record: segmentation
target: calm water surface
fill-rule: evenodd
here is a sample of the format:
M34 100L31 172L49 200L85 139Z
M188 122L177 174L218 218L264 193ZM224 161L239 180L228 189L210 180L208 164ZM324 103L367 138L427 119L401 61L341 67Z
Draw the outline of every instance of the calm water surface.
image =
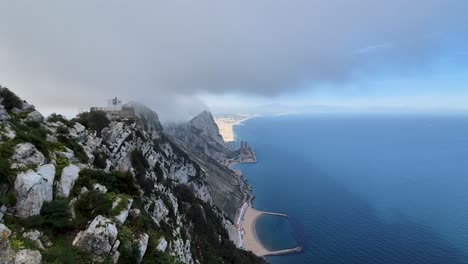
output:
M259 163L251 165L240 165L253 189L256 197L254 204L257 209L289 214L289 220L275 217L263 217L257 223L257 234L270 250L298 245L305 247L303 253L267 258L272 263L389 263L468 263L468 116L312 116L289 116L252 119L234 129L238 139L247 140L255 149Z

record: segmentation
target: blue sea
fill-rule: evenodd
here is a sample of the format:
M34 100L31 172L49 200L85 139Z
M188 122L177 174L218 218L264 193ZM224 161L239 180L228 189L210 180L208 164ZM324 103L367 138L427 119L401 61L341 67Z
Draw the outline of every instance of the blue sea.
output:
M236 138L250 142L256 151L258 163L238 165L253 188L255 207L260 210L288 213L289 218L263 216L257 222L257 236L270 249L281 249L298 245L303 247L302 253L266 258L270 263L330 263L389 264L404 263L415 264L437 263L441 264L468 263L468 116L418 115L309 115L254 118L235 128Z

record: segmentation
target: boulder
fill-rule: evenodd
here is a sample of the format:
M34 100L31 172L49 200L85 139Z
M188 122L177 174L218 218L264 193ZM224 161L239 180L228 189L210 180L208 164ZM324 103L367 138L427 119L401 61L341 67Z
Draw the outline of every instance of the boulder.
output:
M0 263L3 264L9 263L13 263L15 255L15 252L10 248L9 243L9 237L11 234L11 232L8 227L0 223Z
M82 133L85 129L85 127L79 123L77 121L74 125L74 127L77 133Z
M125 222L129 214L129 211L132 205L133 201L133 199L127 199L125 207L117 214L114 218L119 225L123 225ZM119 197L118 196L114 202L113 201L112 209L113 209L119 205L120 202L121 204L121 198Z
M38 122L42 122L44 121L44 117L43 116L39 111L35 110L33 111L27 115L26 119L27 121Z
M36 250L32 250L24 249L19 251L16 253L15 262L13 263L18 264L38 264L42 263L42 256L40 252Z
M57 155L66 159L70 162L77 162L77 160L74 154L74 151L66 147L65 146L65 151L61 152L56 152Z
M8 246L8 239L11 234L11 230L6 226L5 225L0 223L0 250L1 250L7 246Z
M46 162L46 158L45 157L42 153L38 151L34 145L30 143L20 143L15 146L14 152L12 156L12 161L16 164L12 165L17 168L19 168L31 165L41 165L45 163Z
M98 191L104 194L108 192L106 191L108 191L106 187L100 184L97 183L93 185L93 189Z
M116 252L117 238L118 232L116 226L114 222L98 214L90 224L87 229L78 233L74 240L72 244L76 247L83 251L88 253L92 256L95 261L103 261L113 253L111 252Z
M168 243L164 237L162 238L161 238L158 244L157 249L158 250L162 252L165 252L167 248L168 244Z
M31 231L23 233L23 237L32 241L33 241L40 250L44 250L45 249L40 239L40 237L42 237L43 233L37 230L31 230Z
M145 233L141 235L140 236L137 240L137 244L139 251L139 263L142 260L146 252L148 246L149 236L149 235ZM167 242L166 243L167 245Z
M7 208L5 205L1 205L3 206L0 206L0 221L2 220L6 212Z
M51 164L40 166L37 171L29 170L26 172L17 175L14 185L15 193L17 201L16 208L17 215L22 218L26 218L31 216L40 214L41 207L45 201L51 201L53 196L52 192L53 188L53 180L55 176L55 166Z
M63 197L68 197L70 193L70 192L79 176L80 169L78 166L71 164L63 169L61 176L60 182L59 182L57 190L57 195Z

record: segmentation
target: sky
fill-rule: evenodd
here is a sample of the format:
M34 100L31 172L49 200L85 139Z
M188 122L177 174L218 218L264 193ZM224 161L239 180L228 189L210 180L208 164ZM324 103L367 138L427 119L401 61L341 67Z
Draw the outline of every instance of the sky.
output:
M391 1L365 0L295 0L219 1L215 0L179 1L142 0L138 1L110 0L63 1L59 0L29 1L0 0L0 84L9 88L47 114L57 112L70 115L94 105L105 105L107 99L117 96L125 100L139 101L156 110L162 119L183 120L206 108L218 113L362 112L468 112L468 15L468 1L456 0L395 0Z

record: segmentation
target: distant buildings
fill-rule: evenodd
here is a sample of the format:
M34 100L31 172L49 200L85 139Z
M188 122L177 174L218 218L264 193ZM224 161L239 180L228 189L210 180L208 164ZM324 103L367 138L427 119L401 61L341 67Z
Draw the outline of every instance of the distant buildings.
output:
M97 111L101 111L105 112L107 116L110 120L123 119L128 119L133 120L138 119L138 118L133 107L125 106L124 105L121 100L116 97L115 98L108 100L107 105L106 107L92 107L90 108L90 112Z

